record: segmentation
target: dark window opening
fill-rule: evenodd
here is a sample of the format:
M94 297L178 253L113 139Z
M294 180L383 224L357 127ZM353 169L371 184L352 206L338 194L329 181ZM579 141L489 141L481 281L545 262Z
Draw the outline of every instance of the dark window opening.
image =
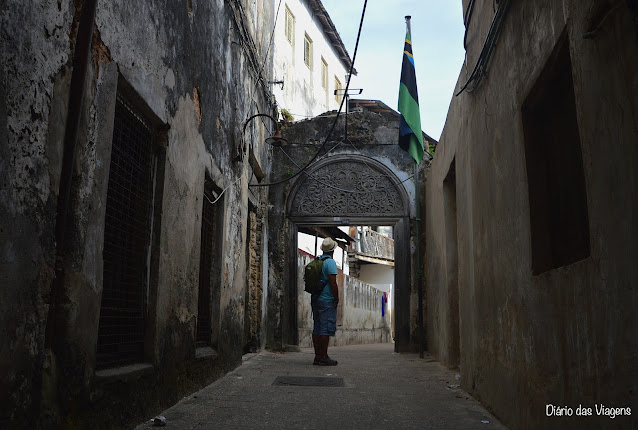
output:
M153 132L133 111L131 107L118 97L116 104L106 209L103 258L104 263L103 286L97 344L96 369L109 368L143 361L144 356L147 268L148 249L150 237L150 222L152 197L152 156Z
M216 282L215 271L219 247L220 215L223 199L217 197L221 194L214 186L211 180L206 178L202 211L199 285L198 308L198 313L196 333L196 343L197 347L211 346L216 344L214 317L213 312L218 308L213 304L218 302L215 286Z
M522 111L529 196L532 251L532 270L535 275L585 259L590 255L588 210L581 147L576 112L571 63L567 35L564 31L551 56L522 106Z

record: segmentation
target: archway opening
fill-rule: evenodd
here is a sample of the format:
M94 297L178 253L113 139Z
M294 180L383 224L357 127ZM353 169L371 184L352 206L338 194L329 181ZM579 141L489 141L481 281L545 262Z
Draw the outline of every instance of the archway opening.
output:
M313 321L309 295L304 291L303 268L314 258L322 254L321 243L325 237L330 237L339 244L333 255L338 267L337 279L340 301L338 306L337 321L338 332L331 343L336 346L356 344L385 343L394 342L392 314L395 273L393 226L364 225L352 226L312 226L300 225L298 229L297 242L297 256L298 260L297 287L298 293L297 310L298 346L303 347L310 347Z
M350 154L330 156L319 162L294 184L287 200L287 218L290 228L289 244L295 244L294 249L287 253L288 263L288 299L290 304L287 319L287 339L298 345L305 341L300 334L299 314L300 296L299 291L303 292L302 275L304 266L298 256L298 233L309 228L337 229L353 226L365 227L376 226L391 227L394 262L392 288L388 300L393 306L391 327L394 331L388 341L395 340L395 351L410 351L414 349L411 344L411 317L410 298L412 291L412 254L410 250L410 202L405 187L406 179L400 180L390 168L375 159L358 155ZM373 299L370 306L381 306L381 298L376 303Z

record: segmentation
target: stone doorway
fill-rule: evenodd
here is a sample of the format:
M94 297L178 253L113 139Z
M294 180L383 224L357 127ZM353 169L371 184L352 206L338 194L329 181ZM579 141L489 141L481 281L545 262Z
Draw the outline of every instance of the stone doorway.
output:
M269 311L278 313L280 327L273 326L276 335L279 328L282 344L298 345L297 317L298 301L307 297L299 297L297 281L298 266L297 251L297 234L301 226L385 225L393 227L395 243L395 302L394 307L395 351L413 351L411 320L412 313L410 306L412 290L412 254L410 248L410 210L412 206L406 188L406 183L413 186L412 182L400 179L389 167L374 158L352 153L338 153L325 157L314 165L292 185L286 199L285 212L281 225L280 237L285 236L281 243L286 250L279 253L284 274L281 280L279 293L282 298L277 309L271 305ZM270 316L271 324L278 322Z

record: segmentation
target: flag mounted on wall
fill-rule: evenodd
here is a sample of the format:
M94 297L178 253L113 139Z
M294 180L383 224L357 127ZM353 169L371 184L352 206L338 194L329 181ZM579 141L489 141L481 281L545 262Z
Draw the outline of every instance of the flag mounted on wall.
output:
M424 154L423 138L421 126L415 70L410 31L410 16L406 16L406 26L407 26L404 49L399 95L398 109L400 113L399 142L400 147L408 152L415 160L417 164L421 162Z

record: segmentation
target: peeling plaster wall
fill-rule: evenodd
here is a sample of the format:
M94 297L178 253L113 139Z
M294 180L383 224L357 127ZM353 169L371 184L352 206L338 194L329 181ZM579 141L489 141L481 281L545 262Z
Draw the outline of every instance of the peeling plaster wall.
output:
M248 262L248 283L245 296L246 306L245 305L243 352L257 352L265 345L265 335L263 320L264 315L263 266L263 226L265 225L263 210L256 210L251 208L249 215L249 228L247 229L248 235L249 245L246 258Z
M638 405L638 343L637 338L638 270L637 175L635 165L638 158L638 72L636 18L624 2L564 1L545 0L538 2L513 2L489 64L489 75L475 91L453 98L427 183L428 338L430 352L449 365L454 342L450 327L450 293L447 279L457 276L460 320L460 366L461 386L482 402L508 427L520 429L605 428L635 428ZM526 159L521 108L564 28L567 32L583 164L589 221L590 257L537 275L532 274L532 251ZM492 2L478 2L468 39L468 58L457 83L457 91L469 77L492 19ZM446 234L446 201L444 180L455 160L457 241L455 245ZM580 406L631 407L632 417L577 417L575 411ZM573 417L546 417L546 404L573 407ZM458 273L450 273L450 257L458 251ZM585 32L601 24L600 30L589 40L582 37Z
M11 2L3 5L0 17L1 72L0 79L0 280L0 402L3 406L0 424L11 418L24 419L39 397L48 296L53 272L55 249L53 229L57 195L57 173L59 169L62 149L59 141L49 143L48 138L60 117L55 110L59 107L65 109L66 99L54 106L51 101L60 87L67 87L70 77L67 67L71 50L69 36L72 29L74 9L71 2L34 1L29 3Z
M241 133L245 119L257 112L273 113L270 97L256 81L255 68L240 40L251 37L266 81L271 80L272 55L264 58L274 20L273 4L263 1L192 1L176 4L149 2L98 2L74 172L65 267L66 276L55 315L55 340L51 348L44 347L55 254L54 229L72 60L81 1L21 2L10 0L1 15L2 72L0 79L0 221L0 323L0 401L3 405L0 423L12 427L32 425L81 427L126 426L133 420L144 419L241 362L246 282L248 180L255 180ZM154 172L155 203L149 258L145 358L151 366L145 371L109 379L95 373L95 354L102 288L102 254L115 99L124 82L140 99L136 102L167 127ZM224 205L219 271L220 305L215 316L220 330L216 355L196 359L195 336L198 296L202 205L205 174L225 193L216 204ZM264 128L272 125L258 121L245 137L262 172L270 171L270 149L263 144ZM265 191L252 194L258 205L264 205ZM237 29L234 16L244 21L246 32Z

